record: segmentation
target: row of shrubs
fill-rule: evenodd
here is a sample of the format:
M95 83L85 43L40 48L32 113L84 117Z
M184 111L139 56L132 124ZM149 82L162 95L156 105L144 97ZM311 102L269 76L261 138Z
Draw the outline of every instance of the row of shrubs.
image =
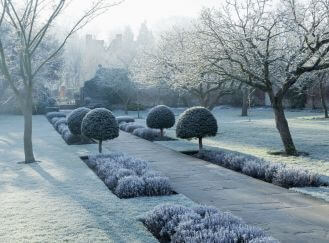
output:
M222 212L213 207L201 206L190 208L178 205L172 205L167 204L163 205L159 205L149 212L141 220L151 233L161 242L171 242L178 243L185 242L202 243L206 242L219 243L231 243L235 242L240 243L244 242L253 243L278 243L279 241L267 235L262 229L248 225L239 218L227 212Z
M291 168L284 164L280 163L271 163L262 159L251 156L242 155L238 153L220 151L208 150L203 150L195 155L196 157L207 161L250 176L282 187L288 188L297 187L320 186L326 185L321 180L319 175L305 170L299 169Z
M140 137L149 141L154 141L159 140L163 137L161 137L161 132L158 130L149 128L145 128L144 126L130 122L128 123L121 123L119 126L120 130L130 133L131 133L136 136Z
M60 134L65 142L69 145L84 144L88 144L93 143L93 141L83 136L74 134L69 129L67 121L66 114L62 112L50 112L46 114L46 116L49 121L53 126L56 131Z
M111 153L105 154L92 155L88 157L87 164L99 177L114 194L121 198L130 198L142 196L152 196L169 195L173 193L172 189L169 182L169 179L150 169L146 161L127 156L122 153Z

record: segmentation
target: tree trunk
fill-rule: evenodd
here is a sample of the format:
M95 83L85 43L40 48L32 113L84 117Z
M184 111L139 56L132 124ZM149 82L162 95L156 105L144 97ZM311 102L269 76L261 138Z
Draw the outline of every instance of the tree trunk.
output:
M312 88L312 95L311 99L312 103L312 109L315 110L316 108L315 103L315 99L314 88Z
M246 117L244 116L248 116L248 98L249 90L248 88L244 88L242 92L243 92L242 99L242 112L241 116Z
M285 116L283 105L283 98L281 97L272 97L271 99L274 112L275 116L276 128L278 129L282 142L284 146L285 152L287 155L291 155L295 156L298 155L297 151L294 144L290 131L289 126L287 120Z
M99 147L98 145L99 149L99 153L102 153L102 140L99 140Z
M164 135L164 129L162 127L160 130L160 136L163 137Z
M202 137L200 137L199 139L198 137L199 145L199 152L201 152L202 148L203 150Z
M32 94L27 94L27 98L25 101L26 103L21 107L23 107L22 112L24 116L24 147L25 163L32 163L36 162L33 151L32 136Z
M128 115L128 111L129 101L125 103L125 114Z
M321 102L324 110L325 116L325 118L329 118L328 112L328 108L326 103L325 88L323 84L323 82L321 79L320 84L320 90Z

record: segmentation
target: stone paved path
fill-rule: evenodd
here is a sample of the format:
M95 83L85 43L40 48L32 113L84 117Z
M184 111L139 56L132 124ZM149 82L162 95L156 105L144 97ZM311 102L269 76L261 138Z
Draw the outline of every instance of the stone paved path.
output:
M215 206L220 209L232 211L236 215L241 217L248 223L259 226L269 231L271 235L283 242L310 242L314 243L329 242L329 204L324 201L315 199L271 184L260 181L227 169L209 163L174 151L157 144L149 142L124 132L121 132L119 138L108 142L104 145L111 151L123 151L132 156L151 161L153 168L161 172L170 178L174 188L179 193L181 193L199 203Z

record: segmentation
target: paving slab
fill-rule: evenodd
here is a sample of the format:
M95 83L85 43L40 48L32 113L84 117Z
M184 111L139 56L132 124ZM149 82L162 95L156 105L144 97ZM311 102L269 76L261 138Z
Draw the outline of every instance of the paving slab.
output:
M222 210L228 210L241 217L248 223L262 227L266 230L273 236L283 242L329 242L329 204L323 200L317 199L270 184L204 161L178 152L157 144L145 140L124 132L120 132L119 138L105 143L105 146L111 151L123 151L130 155L143 159L149 160L152 167L170 178L174 188L177 192L183 194L196 202L214 206Z

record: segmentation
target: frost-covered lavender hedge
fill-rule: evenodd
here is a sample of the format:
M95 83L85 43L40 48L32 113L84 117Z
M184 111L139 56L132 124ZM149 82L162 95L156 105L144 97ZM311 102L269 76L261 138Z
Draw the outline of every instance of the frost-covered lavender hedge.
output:
M121 198L130 198L142 196L152 196L169 195L173 193L172 189L169 182L169 179L150 169L146 161L127 156L122 153L112 153L108 154L91 155L86 162L89 167L94 170L97 175L102 179L108 188L116 195Z
M122 123L124 124L120 124L119 128L124 131L130 133L132 133L135 129L140 128L144 128L142 127L144 126L133 123Z
M284 164L278 163L271 163L261 159L252 156L242 155L238 153L220 151L210 150L203 150L194 156L207 161L242 173L255 178L263 180L267 182L287 188L296 187L319 186L323 185L319 175L315 173L310 172L306 170L291 168Z
M62 118L64 117L65 119L66 115L66 114L62 112L50 112L46 114L47 119L50 121L54 118Z
M93 141L85 137L80 135L76 135L72 134L68 127L66 118L65 113L59 112L51 112L46 114L46 116L51 124L52 124L54 128L61 136L65 142L69 145L85 144L89 144L94 143Z
M156 129L146 128L141 125L140 125L133 123L121 123L119 126L120 130L131 133L134 135L147 140L150 141L168 140L172 140L169 137L161 136L161 131Z
M116 117L116 119L118 123L119 124L123 122L127 123L134 122L135 122L135 119L131 117L127 116L120 116Z
M132 134L139 137L147 140L150 141L160 140L161 136L161 132L159 130L148 128L138 128L134 130Z
M239 242L260 243L278 243L279 241L267 235L262 229L248 225L239 218L227 212L222 212L217 209L212 207L202 206L191 208L183 207L185 206L164 204L156 207L145 215L141 220L151 233L162 242L171 242L178 243L185 242L202 243L206 242L223 243Z

